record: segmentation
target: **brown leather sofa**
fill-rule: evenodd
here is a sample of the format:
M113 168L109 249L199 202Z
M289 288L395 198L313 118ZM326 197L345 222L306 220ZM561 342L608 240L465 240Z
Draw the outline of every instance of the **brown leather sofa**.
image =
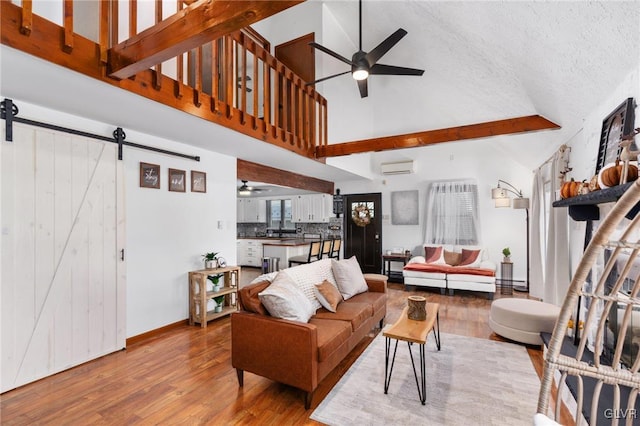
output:
M270 316L258 298L258 294L270 284L267 280L240 289L238 296L240 310L231 315L232 338L232 366L236 368L239 384L243 387L243 372L247 371L306 391L305 408L309 409L313 393L318 385L378 322L381 328L386 314L387 286L387 277L375 274L365 274L365 279L370 290L357 295L339 304L335 313L320 307L308 323L304 323L279 319Z

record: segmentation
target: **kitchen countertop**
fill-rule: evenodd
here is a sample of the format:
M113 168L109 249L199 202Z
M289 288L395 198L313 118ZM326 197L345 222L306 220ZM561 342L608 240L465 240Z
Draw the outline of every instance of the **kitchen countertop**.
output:
M303 239L300 238L296 239L283 239L265 242L264 241L263 245L282 246L297 246L308 245L314 241L321 241L318 239Z
M255 236L246 236L242 237L237 237L238 240L261 240L274 241L291 240L298 239L300 238L294 236L290 237L275 237L259 236L261 237Z

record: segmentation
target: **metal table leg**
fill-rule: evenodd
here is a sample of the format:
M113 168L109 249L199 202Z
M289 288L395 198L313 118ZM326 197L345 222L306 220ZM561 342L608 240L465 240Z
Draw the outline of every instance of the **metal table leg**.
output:
M436 322L433 329L432 328L437 347L437 350L440 351L441 347L440 339L439 320L439 312L437 312L436 315Z
M391 363L391 367L389 369L389 356L390 352L391 340L388 336L385 339L385 376L384 393L387 394L390 382L396 355L398 343L398 339L396 342Z

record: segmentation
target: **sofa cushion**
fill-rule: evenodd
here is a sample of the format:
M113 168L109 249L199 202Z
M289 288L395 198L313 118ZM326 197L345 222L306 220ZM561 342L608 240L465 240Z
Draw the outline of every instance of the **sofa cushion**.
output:
M477 273L475 274L466 273L452 274L447 274L447 279L449 282L454 281L463 281L483 283L495 283L495 275L492 271L486 270L484 274ZM477 272L481 272L481 270L475 269L473 270Z
M339 303L343 301L343 297L337 287L325 279L322 283L316 284L314 290L317 298L321 305L326 309L332 312L336 312L336 309Z
M403 269L403 277L426 278L441 280L445 280L447 278L447 274L444 272L432 272L417 270Z
M271 284L266 289L259 293L260 300L272 317L307 323L314 313L314 309L310 302L302 292L298 289L293 281L287 274L279 273Z
M430 246L424 245L425 255L425 263L434 264L445 264L444 254L444 250L442 246Z
M481 254L481 249L473 250L466 249L462 249L461 254L461 258L460 262L457 266L475 267L479 267L482 261Z
M336 280L338 288L345 300L357 294L368 291L368 287L365 280L356 257L352 256L351 258L342 261L338 261L331 259L332 270Z
M387 297L385 293L367 292L356 295L343 303L365 303L371 305L374 313L379 311L385 309L386 305Z
M270 281L263 281L245 286L238 290L238 297L242 308L246 311L266 315L270 315L260 300L258 294L264 290L270 285Z
M357 330L363 323L373 316L373 309L371 303L359 303L351 302L347 303L346 301L338 305L335 314L323 308L319 309L313 318L320 319L328 319L345 321L350 322L353 331Z
M326 359L347 340L348 340L352 333L350 322L323 319L312 317L308 323L315 325L317 329L318 361L322 362Z
M461 253L445 250L444 253L444 257L445 263L451 266L456 266L460 264L462 258L462 254Z

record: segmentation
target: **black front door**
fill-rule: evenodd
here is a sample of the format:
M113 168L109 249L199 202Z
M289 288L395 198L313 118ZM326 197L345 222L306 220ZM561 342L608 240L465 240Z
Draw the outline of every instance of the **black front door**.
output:
M381 237L382 225L381 193L372 193L370 194L353 194L344 196L344 221L345 237L344 258L356 257L364 273L381 273L381 265L382 239Z

